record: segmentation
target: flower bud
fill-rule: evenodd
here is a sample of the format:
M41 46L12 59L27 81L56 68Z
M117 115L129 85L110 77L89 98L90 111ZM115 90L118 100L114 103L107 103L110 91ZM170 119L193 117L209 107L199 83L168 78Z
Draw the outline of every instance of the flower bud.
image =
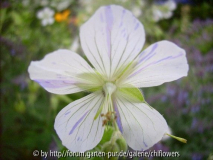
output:
M119 160L117 159L119 158L117 153L121 152L120 151L119 147L115 142L113 145L111 141L108 142L103 145L103 147L102 152L103 150L106 154L105 160L106 159L115 160Z
M123 137L122 135L119 139L118 138L116 142L119 147L120 151L127 151L128 147L126 142L124 138Z

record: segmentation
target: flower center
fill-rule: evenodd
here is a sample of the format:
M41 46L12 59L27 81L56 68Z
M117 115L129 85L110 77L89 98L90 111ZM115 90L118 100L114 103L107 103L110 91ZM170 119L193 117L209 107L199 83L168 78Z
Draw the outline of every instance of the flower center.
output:
M110 82L108 82L104 85L103 89L105 93L105 95L109 95L107 94L112 95L116 90L116 85Z

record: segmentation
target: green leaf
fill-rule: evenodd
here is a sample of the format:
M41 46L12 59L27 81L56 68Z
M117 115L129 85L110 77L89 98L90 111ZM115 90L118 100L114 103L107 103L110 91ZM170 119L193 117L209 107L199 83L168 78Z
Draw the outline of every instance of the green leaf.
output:
M13 11L11 13L11 16L13 20L14 24L19 25L24 24L23 22L23 18L20 13L19 15L17 12Z
M1 15L0 22L0 32L1 34L1 30L4 22L6 18L6 9L2 8L1 7L0 14Z
M139 102L137 103L141 102L145 102L145 99L144 99L143 95L139 89L132 86L131 88L119 88L120 94L123 96L127 99L134 102Z

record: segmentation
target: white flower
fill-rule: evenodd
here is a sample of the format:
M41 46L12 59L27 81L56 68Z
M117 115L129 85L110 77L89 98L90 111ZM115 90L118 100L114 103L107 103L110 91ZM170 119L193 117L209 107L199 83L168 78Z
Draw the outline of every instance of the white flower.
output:
M157 22L162 19L167 19L172 17L173 13L172 11L176 9L176 4L173 0L169 0L167 1L161 5L153 5L152 11L153 15L153 20Z
M173 14L171 11L167 11L169 12L164 13L164 18L167 19L171 18Z
M157 22L161 19L163 18L163 14L159 9L155 8L154 10L153 8L153 19L156 23Z
M170 0L166 1L164 5L167 7L168 7L169 11L171 11L175 10L177 6L174 0Z
M50 6L57 9L57 11L62 11L68 8L69 6L72 2L72 0L53 0L55 1L50 1Z
M68 8L72 1L70 0L65 0L63 1L59 1L58 5L56 7L57 10L60 11L64 10L64 9Z
M43 9L38 11L37 14L37 18L41 19L42 21L41 22L43 26L49 25L54 23L54 19L53 14L54 16L54 11L51 9L47 7L46 7Z
M132 9L133 14L137 17L139 17L142 13L141 8L137 6L134 6Z
M28 69L31 79L37 82L49 92L57 94L69 94L84 91L93 92L87 96L73 102L62 109L56 117L54 127L64 146L74 152L86 151L95 147L101 140L108 121L112 122L116 126L117 126L130 147L135 150L146 150L162 139L165 133L168 133L168 127L166 122L162 115L144 101L143 96L138 88L157 86L180 78L187 75L188 70L188 66L184 50L180 48L173 43L168 41L161 41L154 44L141 52L145 39L145 35L143 25L135 18L131 12L119 6L113 5L100 7L95 13L80 29L80 38L83 51L94 68L93 68L81 57L77 54L69 50L61 49L49 54L45 56L43 60L31 62Z
M173 14L172 10L173 12L175 10L177 6L175 2L173 1L175 0L168 0L164 5L166 8L167 6L167 12L163 12L165 13L163 14L165 19L171 18Z

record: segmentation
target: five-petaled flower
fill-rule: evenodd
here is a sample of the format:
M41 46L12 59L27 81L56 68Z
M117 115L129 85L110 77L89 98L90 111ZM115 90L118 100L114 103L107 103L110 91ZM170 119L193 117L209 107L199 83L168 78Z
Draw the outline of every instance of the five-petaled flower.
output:
M41 19L41 23L43 26L50 25L54 23L54 17L53 19L54 12L55 11L47 7L46 7L43 9L38 11L37 14L37 18L40 19Z
M187 75L188 70L188 66L184 50L172 43L167 41L161 41L154 44L141 52L145 39L145 35L143 26L134 16L131 12L119 6L113 5L100 7L96 12L80 29L80 38L83 51L94 68L93 68L81 57L77 54L69 50L61 49L49 54L45 56L43 60L31 62L29 69L30 78L38 83L48 91L57 94L69 94L84 91L88 91L93 92L86 96L69 104L60 111L56 118L54 127L64 146L74 152L90 150L96 146L102 138L107 122L113 119L129 146L135 150L146 150L162 139L165 133L168 133L168 127L166 122L162 115L144 101L143 96L138 88L157 86L177 79Z

